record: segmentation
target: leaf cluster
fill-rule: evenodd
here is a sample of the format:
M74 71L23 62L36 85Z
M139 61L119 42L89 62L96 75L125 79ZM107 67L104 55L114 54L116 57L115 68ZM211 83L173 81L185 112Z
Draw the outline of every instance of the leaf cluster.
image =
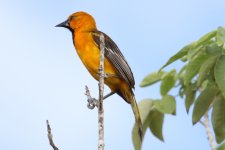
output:
M149 127L153 134L159 139L164 141L162 132L164 116L166 114L175 114L176 110L176 98L168 93L173 89L178 89L177 94L180 98L184 99L184 101L187 113L189 113L190 107L193 106L192 119L192 123L195 124L199 122L204 115L209 112L211 113L211 119L217 143L222 143L225 139L225 49L224 45L225 41L225 29L222 27L218 27L218 29L208 33L198 40L187 45L170 58L157 72L151 73L144 78L140 85L142 87L150 86L160 81L160 92L162 97L161 100L153 100L149 99L141 101L139 104L140 113L142 118L144 129L144 133ZM167 72L162 69L178 60L181 60L184 64L182 68L177 73L175 69ZM141 149L141 142L136 139L138 137L134 131L136 126L134 124L133 137L133 142L136 150Z

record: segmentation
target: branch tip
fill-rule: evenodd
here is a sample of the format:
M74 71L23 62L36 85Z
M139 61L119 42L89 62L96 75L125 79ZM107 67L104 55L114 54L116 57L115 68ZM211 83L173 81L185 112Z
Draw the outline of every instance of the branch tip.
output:
M85 95L87 96L87 100L88 104L87 102L87 107L90 109L95 109L93 108L98 107L98 100L97 100L94 98L92 98L88 87L86 84L85 89L86 90Z
M47 127L48 137L50 146L54 149L52 150L59 150L56 145L55 145L53 140L53 136L51 132L51 128L48 120L46 120Z

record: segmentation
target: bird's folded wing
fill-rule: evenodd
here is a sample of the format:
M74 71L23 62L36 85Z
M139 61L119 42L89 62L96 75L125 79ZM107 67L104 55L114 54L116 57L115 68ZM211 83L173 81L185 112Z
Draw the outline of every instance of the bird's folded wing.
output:
M97 46L100 48L100 36L101 32L104 36L105 42L105 56L110 62L117 70L119 74L120 77L124 79L131 88L134 88L135 83L132 71L127 62L125 59L125 58L121 52L118 47L112 39L104 33L100 31L93 31L92 34L94 40Z

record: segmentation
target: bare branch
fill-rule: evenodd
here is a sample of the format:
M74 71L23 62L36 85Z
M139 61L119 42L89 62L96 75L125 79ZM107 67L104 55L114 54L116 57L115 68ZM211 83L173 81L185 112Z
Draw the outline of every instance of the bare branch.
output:
M101 32L100 37L100 59L99 76L100 76L99 81L99 97L98 114L98 121L99 133L99 137L98 150L104 150L104 111L103 106L104 90L104 80L105 76L104 69L104 63L105 43L104 36Z
M199 122L204 126L204 127L206 131L207 136L207 140L208 139L212 150L216 150L216 144L212 133L210 127L209 119L208 114L208 112L206 112L204 116L204 120Z
M53 141L53 136L51 132L51 128L48 120L46 120L47 125L47 129L48 135L49 143L53 149L54 150L59 150L56 146Z
M104 93L104 78L108 78L107 77L104 71L104 56L105 50L104 52L105 47L105 43L104 36L101 32L100 37L100 65L98 70L99 78L99 100L97 100L94 98L92 98L89 90L87 86L85 86L85 91L86 89L85 95L87 96L88 100L87 99L88 103L87 106L89 109L93 109L96 107L98 107L98 127L99 131L98 150L104 150L104 111L103 107ZM111 95L115 93L111 93L107 95L106 96L105 98Z

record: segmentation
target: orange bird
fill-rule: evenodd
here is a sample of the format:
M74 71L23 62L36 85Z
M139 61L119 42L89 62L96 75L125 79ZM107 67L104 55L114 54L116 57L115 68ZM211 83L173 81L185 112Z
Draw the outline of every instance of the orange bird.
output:
M85 66L91 75L97 80L99 80L99 72L98 72L100 56L100 36L101 32L104 36L105 42L105 53L104 68L105 68L104 72L106 73L107 77L105 80L105 84L111 89L111 93L107 94L104 99L116 93L124 99L127 103L131 104L132 108L134 114L140 137L142 140L142 124L138 108L133 91L135 83L132 71L127 62L125 58L121 52L118 47L112 39L104 33L98 30L97 29L95 21L93 17L89 14L85 12L77 12L70 15L67 20L55 26L58 27L64 27L68 29L72 32L74 46L82 62Z

